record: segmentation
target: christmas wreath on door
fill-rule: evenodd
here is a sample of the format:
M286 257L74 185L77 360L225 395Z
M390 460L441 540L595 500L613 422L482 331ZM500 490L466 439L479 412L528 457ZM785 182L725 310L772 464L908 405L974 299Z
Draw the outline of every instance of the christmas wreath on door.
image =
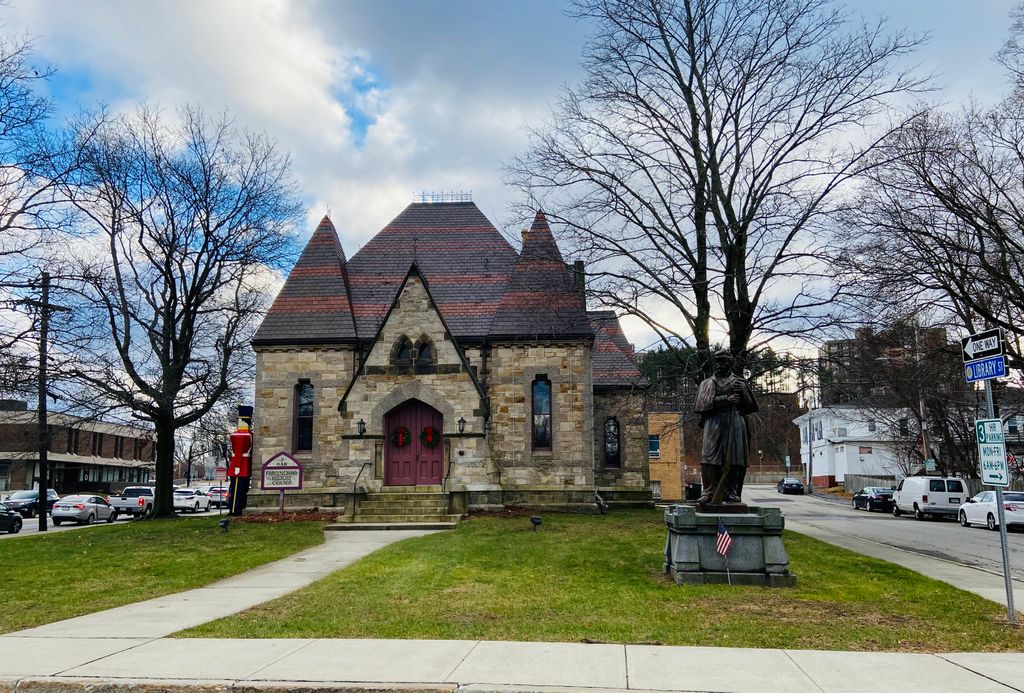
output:
M431 449L437 446L441 438L440 432L435 428L431 426L427 426L422 431L420 435L420 440L423 445L428 448Z
M391 444L399 448L404 447L410 443L411 437L409 429L403 426L398 426L391 432Z

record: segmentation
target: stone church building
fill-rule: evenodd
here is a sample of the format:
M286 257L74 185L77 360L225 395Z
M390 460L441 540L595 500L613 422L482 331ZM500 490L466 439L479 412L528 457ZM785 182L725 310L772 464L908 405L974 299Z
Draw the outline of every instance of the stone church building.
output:
M595 490L610 504L650 502L647 424L635 355L612 311L586 311L582 264L566 265L543 214L538 212L518 254L472 202L413 203L348 260L329 217L320 222L253 340L257 361L254 425L254 505L272 505L275 497L258 494L258 467L278 452L287 451L303 464L303 490L289 493L289 506L307 507L364 507L365 519L388 519L396 513L380 509L382 499L408 499L413 492L443 496L446 513L507 505L594 506Z

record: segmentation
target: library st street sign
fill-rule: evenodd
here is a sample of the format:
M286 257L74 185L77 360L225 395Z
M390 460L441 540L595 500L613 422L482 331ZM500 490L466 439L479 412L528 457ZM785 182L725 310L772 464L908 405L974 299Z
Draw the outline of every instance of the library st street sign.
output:
M977 382L1006 376L1006 370L1003 346L1002 329L996 328L965 337L961 341L965 378L967 382Z

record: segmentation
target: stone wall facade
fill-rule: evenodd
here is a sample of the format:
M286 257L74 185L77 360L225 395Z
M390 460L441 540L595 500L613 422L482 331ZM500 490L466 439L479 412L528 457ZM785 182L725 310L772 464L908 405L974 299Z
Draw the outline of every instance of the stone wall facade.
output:
M587 344L496 345L492 350L489 364L488 383L492 406L490 448L501 471L501 484L519 487L540 487L553 490L573 487L592 488L594 467L592 431L593 397L590 348ZM545 378L551 382L552 412L552 445L550 450L534 450L532 432L532 384L538 378Z
M648 458L648 428L642 393L624 389L602 389L594 393L594 412L590 431L595 453L596 484L599 488L614 489L647 489L649 485ZM613 418L619 423L619 466L613 466L607 458L605 446L605 426L607 421Z
M305 469L302 503L333 506L338 496L357 490L373 492L384 488L387 413L411 399L419 400L441 413L443 421L445 489L468 494L469 506L542 502L592 503L594 485L642 497L648 491L646 422L640 399L618 393L594 395L590 342L477 345L462 350L455 344L419 276L411 273L376 339L365 356L343 347L258 348L254 427L254 475L261 464L282 449L294 453L294 412L298 386L305 381L314 387L313 451L295 454ZM533 450L531 385L539 376L549 380L552 388L552 449ZM594 422L615 414L621 422L622 466L618 469L605 469L595 455L601 448ZM430 364L402 365L395 362L395 348L403 338L432 345L433 356ZM464 418L465 430L460 434L456 424ZM359 433L359 421L365 422L365 432Z
M649 456L649 471L651 481L659 483L661 500L670 501L678 501L683 499L685 469L682 456L683 451L684 417L681 412L650 412L648 416L649 435L659 437L659 451L656 457Z

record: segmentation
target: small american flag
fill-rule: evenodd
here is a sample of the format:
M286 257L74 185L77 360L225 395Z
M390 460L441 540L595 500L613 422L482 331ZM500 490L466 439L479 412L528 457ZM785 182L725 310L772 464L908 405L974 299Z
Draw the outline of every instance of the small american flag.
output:
M718 525L716 543L716 552L725 558L732 544L732 540L722 520L720 518Z

